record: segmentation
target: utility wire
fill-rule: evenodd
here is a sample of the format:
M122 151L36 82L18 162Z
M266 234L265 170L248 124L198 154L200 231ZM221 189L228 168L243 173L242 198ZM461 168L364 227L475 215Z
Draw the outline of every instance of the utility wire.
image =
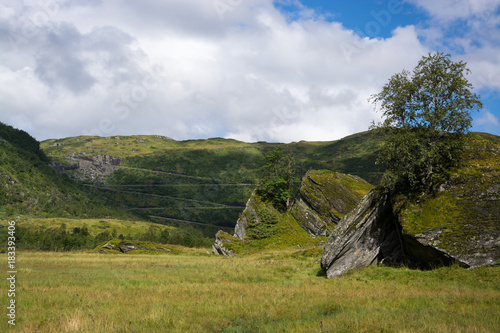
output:
M94 188L123 193L135 194L147 196L166 198L169 198L174 200L181 201L198 202L203 203L210 204L223 207L236 207L229 205L223 204L207 201L192 199L182 198L165 195L160 195L147 193L128 191L119 190L115 189L108 188L108 187L85 184L83 185Z

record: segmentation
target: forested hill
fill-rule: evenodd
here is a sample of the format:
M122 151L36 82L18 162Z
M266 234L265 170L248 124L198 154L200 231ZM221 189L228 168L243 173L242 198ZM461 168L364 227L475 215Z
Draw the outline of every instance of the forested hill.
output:
M52 216L67 217L131 217L130 213L124 211L114 203L106 201L100 193L83 186L69 179L64 175L54 170L48 166L49 160L41 149L39 142L24 131L16 129L0 122L0 219L20 214L42 217Z
M114 201L127 206L130 212L158 222L173 224L210 225L233 228L259 178L264 154L278 148L291 153L296 161L297 176L301 177L309 169L325 169L357 175L376 185L383 170L375 164L378 150L383 135L375 132L364 132L331 142L298 142L289 144L260 142L250 143L218 138L203 140L176 141L162 136L75 137L44 141L41 145L45 153L65 171L105 194Z

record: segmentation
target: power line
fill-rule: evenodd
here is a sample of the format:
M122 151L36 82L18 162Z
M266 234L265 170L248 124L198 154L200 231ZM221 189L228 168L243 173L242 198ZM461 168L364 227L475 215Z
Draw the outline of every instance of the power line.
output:
M182 198L165 195L160 195L147 193L128 191L113 189L102 186L98 186L94 185L84 184L86 186L94 188L123 193L136 194L146 196L158 197L163 198L168 198L179 201L199 202L202 203L210 204L218 206L227 207L234 207L234 206L207 201L192 199Z
M160 219L169 220L186 223L197 224L207 226L211 226L220 228L220 226L213 225L205 223L198 222L186 220L171 218L167 217L155 216L149 215L148 217Z
M217 207L202 207L198 206L198 207L193 206L189 206L187 207L182 207L182 209L215 209L213 210L220 209L243 209L246 207L242 206L237 206ZM129 208L125 210L162 210L170 208L173 208L171 207L149 207L151 208L143 207L138 207L134 208Z
M150 172L163 174L181 177L196 179L209 180L213 181L213 178L196 176L182 174L173 172L157 170L146 169L140 168L130 167L120 166L120 168L128 169L145 171Z
M130 187L179 187L200 186L256 186L256 184L233 183L221 183L223 184L215 183L211 183L209 184L109 184L106 186L113 187L117 187L121 186Z

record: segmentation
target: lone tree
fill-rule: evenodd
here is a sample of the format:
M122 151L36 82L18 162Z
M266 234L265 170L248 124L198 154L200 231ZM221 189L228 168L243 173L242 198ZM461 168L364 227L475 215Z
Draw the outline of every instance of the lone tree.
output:
M483 108L478 95L472 93L473 85L465 78L469 71L465 62L452 62L449 55L435 53L423 57L411 73L404 70L400 73L393 75L380 93L371 96L370 100L382 113L384 120L379 127L390 132L383 146L378 162L387 164L387 171L384 177L385 186L400 186L404 189L419 188L426 190L443 177L445 170L459 163L465 138L472 124L471 112Z

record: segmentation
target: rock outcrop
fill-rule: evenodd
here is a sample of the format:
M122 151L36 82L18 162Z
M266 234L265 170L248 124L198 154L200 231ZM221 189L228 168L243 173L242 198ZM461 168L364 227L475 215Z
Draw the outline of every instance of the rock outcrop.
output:
M171 250L162 245L149 242L127 241L123 241L114 239L107 242L103 245L97 247L93 252L104 254L116 254L123 253L121 254L138 253L170 253Z
M263 206L264 204L257 195L256 190L254 190L251 195L246 204L246 206L243 212L238 219L234 229L234 237L242 240L245 239L247 233L246 230L250 224L250 220L253 216L253 218L257 218L258 214L257 213Z
M494 140L475 138L466 149L463 164L459 169L451 171L449 180L441 184L434 195L421 195L418 200L402 197L398 198L397 216L393 215L395 210L388 194L375 189L361 201L356 210L343 217L332 232L322 255L321 266L328 277L336 277L350 270L378 263L403 263L417 268L429 269L454 264L469 268L500 265L500 143Z
M80 156L74 155L69 158L69 160L72 164L70 169L75 171L74 176L78 179L84 181L89 181L93 183L100 184L105 183L106 176L110 175L119 168L120 165L123 161L123 159L106 155L88 156Z
M444 251L402 234L398 217L394 215L389 193L376 189L369 193L352 212L342 218L332 232L326 245L321 260L321 267L328 278L337 277L351 270L366 267L373 264L404 265L412 267L425 269L461 263Z
M323 253L321 260L321 267L329 278L338 276L350 270L382 262L389 263L401 262L404 257L403 246L396 218L393 214L388 194L375 190L365 197L354 211L345 216L337 225L330 236Z
M290 212L294 219L298 221L300 225L309 235L313 237L322 236L328 236L330 232L333 227L333 224L329 218L325 220L320 217L317 212L310 207L302 198L299 198L290 209Z
M304 202L324 221L331 222L335 224L345 215L354 209L372 187L369 183L357 176L349 175L323 170L314 170L308 172L303 178L300 189L300 199Z
M464 267L493 266L500 264L500 144L494 141L477 139L470 142L466 150L463 164L461 168L452 172L450 179L438 188L436 195L424 199L419 202L407 202L399 214L405 240L408 245L408 253L421 263L428 262L435 265L433 252L421 251L422 246L442 252Z
M358 177L325 170L313 170L306 173L302 180L299 197L289 210L294 219L298 221L302 228L309 233L312 237L323 236L328 236L330 232L339 220L343 216L353 209L372 187L369 183ZM259 225L259 212L269 204L262 201L255 191L254 191L248 201L245 209L238 220L235 229L234 237L244 240L247 234L246 230L251 222Z
M300 197L284 212L280 212L272 206L272 203L264 201L255 190L246 204L245 210L241 213L234 230L233 240L245 241L270 237L279 231L280 226L287 225L286 230L292 233L301 233L308 239L323 236L328 236L338 220L356 205L372 187L370 184L358 177L329 171L309 171L303 178L300 189ZM225 234L218 232L214 246L214 253L225 255L234 254L223 246L230 240Z
M233 256L234 252L230 250L225 247L225 243L230 242L228 239L222 237L221 231L220 231L215 235L216 239L214 245L212 246L214 254L226 256Z

